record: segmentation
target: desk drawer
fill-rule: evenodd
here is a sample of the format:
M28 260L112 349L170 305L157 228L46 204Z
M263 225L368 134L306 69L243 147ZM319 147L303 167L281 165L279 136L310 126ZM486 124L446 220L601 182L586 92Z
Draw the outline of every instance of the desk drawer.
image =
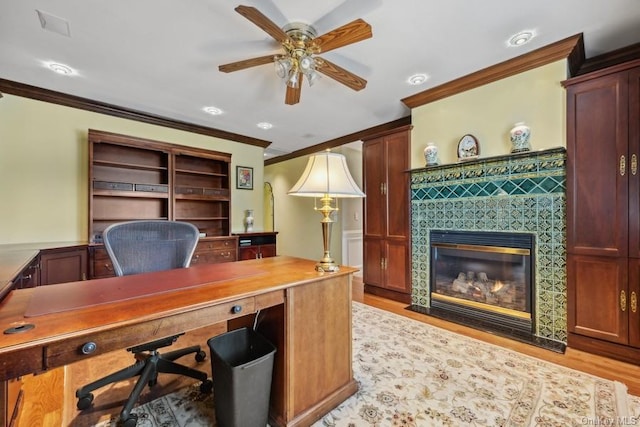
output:
M196 252L226 249L236 249L237 241L236 237L231 237L229 238L220 238L212 240L203 240L199 241L196 248Z
M195 251L191 261L191 265L206 264L210 264L237 261L237 253L235 249L224 249L226 250L204 251Z
M91 259L92 265L91 278L95 279L96 278L112 277L116 275L110 258L105 248L103 247L94 247L91 254L93 259Z
M255 299L251 297L232 302L224 303L138 324L95 333L53 344L45 348L45 366L49 368L61 366L115 350L124 349L168 336L199 328L246 315L255 312ZM87 355L82 353L83 346L90 342L95 343L95 351ZM239 311L233 309L239 306Z
M237 261L237 237L225 237L208 240L203 240L199 241L191 261L191 265L220 263Z
M23 375L40 372L44 369L42 347L37 347L28 349L15 351L8 356L3 355L3 363L0 364L0 376L3 378L16 378Z

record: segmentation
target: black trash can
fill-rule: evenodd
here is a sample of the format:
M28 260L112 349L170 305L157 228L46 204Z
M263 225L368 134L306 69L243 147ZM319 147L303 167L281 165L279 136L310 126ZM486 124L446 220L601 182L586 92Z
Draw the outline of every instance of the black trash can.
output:
M212 372L214 387L214 400L216 420L219 427L265 427L268 421L269 405L275 348L273 344L251 328L246 327L215 336L207 341L211 354Z

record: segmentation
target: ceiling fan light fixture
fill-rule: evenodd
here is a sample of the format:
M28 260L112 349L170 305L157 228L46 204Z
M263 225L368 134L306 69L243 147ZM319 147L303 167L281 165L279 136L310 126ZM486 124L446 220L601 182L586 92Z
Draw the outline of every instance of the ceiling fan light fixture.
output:
M313 70L307 74L307 80L310 87L317 81L320 80L321 76L317 71Z
M292 61L290 57L281 56L277 56L274 62L277 76L281 78L286 78L288 75L292 67Z
M287 85L292 88L298 88L299 86L299 80L298 73L297 69L293 68L289 73L289 76L287 80Z
M310 55L308 54L304 54L304 55L300 57L298 61L300 70L305 74L310 73L315 70L315 62L314 58Z

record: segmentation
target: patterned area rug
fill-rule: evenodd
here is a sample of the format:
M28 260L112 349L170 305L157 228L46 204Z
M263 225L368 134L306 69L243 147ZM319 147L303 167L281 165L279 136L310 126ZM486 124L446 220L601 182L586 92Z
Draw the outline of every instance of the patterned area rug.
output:
M522 426L640 425L640 398L628 395L624 385L552 364L362 304L353 302L354 344L354 375L359 384L359 391L316 423L313 427L392 426ZM135 408L139 418L138 427L161 427L216 426L212 395L200 395L195 385ZM99 424L100 427L116 426L113 420Z

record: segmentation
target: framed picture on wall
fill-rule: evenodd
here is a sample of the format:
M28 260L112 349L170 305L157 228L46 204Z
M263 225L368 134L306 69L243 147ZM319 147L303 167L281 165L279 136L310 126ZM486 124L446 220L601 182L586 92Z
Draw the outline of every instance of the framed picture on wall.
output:
M236 184L236 188L241 189L253 190L253 167L236 166L236 178L237 180Z

